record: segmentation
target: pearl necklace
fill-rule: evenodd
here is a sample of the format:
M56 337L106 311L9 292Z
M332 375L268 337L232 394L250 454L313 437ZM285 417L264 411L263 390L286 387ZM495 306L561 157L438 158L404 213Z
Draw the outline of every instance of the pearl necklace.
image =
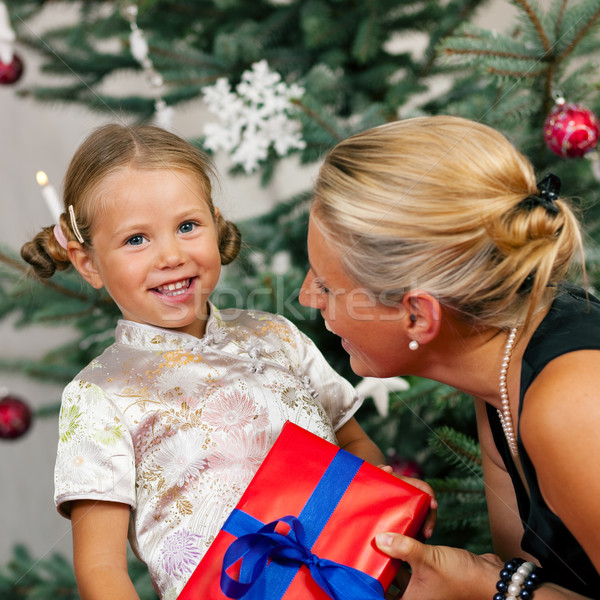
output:
M517 328L512 328L506 341L499 379L499 385L502 407L498 412L503 431L511 453L513 457L517 457L518 453L516 439L516 435L513 426L507 387L507 376L508 368L512 351L516 337Z

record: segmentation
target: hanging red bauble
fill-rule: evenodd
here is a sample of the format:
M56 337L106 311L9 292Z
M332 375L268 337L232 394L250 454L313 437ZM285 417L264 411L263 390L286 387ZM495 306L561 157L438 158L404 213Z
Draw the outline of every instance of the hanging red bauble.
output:
M23 73L24 68L23 63L19 56L14 52L12 61L9 63L4 63L0 61L0 83L5 85L12 84L19 80Z
M546 143L550 150L559 156L571 158L580 157L590 151L597 145L599 137L599 122L597 116L588 108L579 104L566 103L564 99L560 98L556 101L556 105L546 119L544 127L544 135Z
M28 405L18 397L10 395L5 395L0 400L0 439L15 439L20 437L26 433L30 427L32 419L32 412Z
M399 476L417 478L421 479L424 475L423 471L420 465L413 460L398 456L395 452L388 456L387 464L392 467L392 470L394 474Z

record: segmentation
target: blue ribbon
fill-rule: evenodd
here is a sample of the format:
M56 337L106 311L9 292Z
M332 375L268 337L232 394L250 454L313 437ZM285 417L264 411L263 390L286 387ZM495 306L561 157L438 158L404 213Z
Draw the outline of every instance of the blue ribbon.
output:
M301 565L305 565L318 585L334 600L382 600L384 593L383 587L376 579L354 568L319 557L312 553L311 548L356 474L363 461L343 450L339 450L305 505L299 517L286 516L266 524L235 508L222 529L238 537L229 547L224 556L221 577L221 590L228 598L250 600L281 600ZM225 571L242 558L238 580L233 578ZM274 531L280 522L287 524L291 528L286 535Z

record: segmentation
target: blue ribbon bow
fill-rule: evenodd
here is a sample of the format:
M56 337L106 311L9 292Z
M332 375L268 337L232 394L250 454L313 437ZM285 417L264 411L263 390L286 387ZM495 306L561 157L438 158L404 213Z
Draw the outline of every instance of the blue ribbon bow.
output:
M341 449L337 452L298 516L286 516L265 524L242 510L234 509L222 529L238 538L229 547L224 556L221 574L221 590L229 598L249 600L281 600L300 567L304 565L309 569L314 581L334 600L382 600L384 595L383 587L379 581L369 575L351 567L318 557L311 550L364 461ZM225 571L241 559L238 581ZM274 530L281 521L291 528L285 536Z
M221 577L221 589L226 596L236 599L243 598L254 585L271 560L279 564L298 567L303 564L308 567L315 582L334 600L349 600L353 599L370 600L381 600L384 592L380 582L367 574L348 566L321 558L311 552L305 531L300 520L293 516L286 516L262 526L257 532L242 536L230 545L224 556ZM241 558L242 560L239 582L228 575L226 570ZM275 528L279 522L287 523L291 527L287 535L275 532Z

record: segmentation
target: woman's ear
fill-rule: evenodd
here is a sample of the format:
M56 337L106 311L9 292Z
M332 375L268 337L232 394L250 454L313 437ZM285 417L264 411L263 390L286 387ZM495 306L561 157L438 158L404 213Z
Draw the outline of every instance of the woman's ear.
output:
M407 331L411 338L415 340L420 344L425 344L437 337L440 329L442 314L440 303L435 297L428 293L417 290L406 293L402 300L403 307L406 312L408 324Z
M104 284L91 255L89 251L86 251L80 243L73 241L68 241L67 250L71 263L85 280L96 289L102 288Z

